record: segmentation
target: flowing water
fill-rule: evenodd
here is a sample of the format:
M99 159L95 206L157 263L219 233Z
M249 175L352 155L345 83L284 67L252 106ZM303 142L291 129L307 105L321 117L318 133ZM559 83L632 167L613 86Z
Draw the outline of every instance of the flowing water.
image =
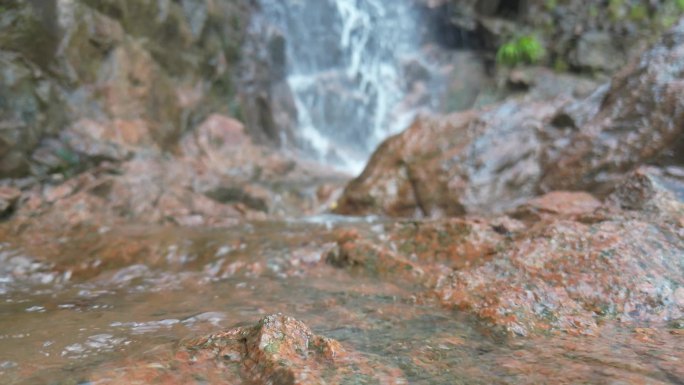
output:
M282 312L306 323L318 334L339 340L347 350L359 352L383 367L395 368L396 378L385 378L383 384L536 384L540 383L649 384L684 383L676 368L684 356L684 347L673 337L648 334L648 342L636 341L633 328L605 324L599 336L583 337L550 334L518 339L500 336L464 312L445 308L429 300L426 287L394 277L380 277L367 271L337 268L325 262L339 231L352 228L370 239L387 240L386 223L370 218L316 217L286 221L245 223L229 228L196 229L136 227L79 229L67 234L45 234L45 240L9 239L0 244L0 384L107 384L110 375L142 362L161 371L173 371L164 361L183 340L243 325L252 325L266 315ZM440 79L422 53L422 22L412 0L260 0L263 18L281 31L286 41L286 80L297 108L296 144L320 161L358 171L381 140L405 127L420 109L434 107ZM197 384L208 383L197 377Z
M317 160L356 172L360 171L371 153L383 139L406 128L420 109L434 108L439 94L440 76L421 51L424 34L421 16L413 0L386 1L382 0L260 0L261 10L257 23L269 23L282 33L285 44L286 79L293 96L297 114L296 145Z
M337 230L353 228L380 241L385 235L385 224L369 219L320 218L316 220L250 223L223 229L130 228L86 230L39 244L3 244L0 250L0 347L0 384L107 384L111 375L144 362L160 371L174 371L162 358L171 356L179 341L242 325L251 325L264 316L281 311L306 323L317 333L339 340L347 349L360 352L384 367L394 368L402 375L385 379L385 383L436 384L492 384L545 383L550 377L559 383L647 383L651 384L680 383L669 370L684 354L676 339L657 340L643 346L635 344L632 330L606 327L602 335L594 337L546 336L524 339L508 339L491 333L465 314L415 300L424 289L399 279L382 278L363 271L339 269L324 262Z

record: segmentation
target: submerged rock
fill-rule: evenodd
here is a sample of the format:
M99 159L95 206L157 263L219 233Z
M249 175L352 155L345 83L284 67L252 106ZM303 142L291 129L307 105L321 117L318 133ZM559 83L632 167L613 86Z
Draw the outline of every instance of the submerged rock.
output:
M167 358L168 362L154 365L145 362L127 366L125 370L104 371L94 377L95 383L124 384L143 380L149 383L182 384L200 378L208 383L235 384L251 383L285 385L361 383L401 384L406 383L398 369L389 368L377 363L374 359L352 351L348 351L337 341L316 335L303 323L291 317L280 314L275 314L264 318L252 327L241 327L213 334L181 344L173 358Z
M226 332L214 334L192 342L186 348L192 360L217 359L241 363L241 369L244 376L254 381L284 385L293 384L321 383L324 369L331 367L336 363L344 362L345 350L337 341L316 335L304 324L288 316L278 314L266 317L253 327L234 329Z

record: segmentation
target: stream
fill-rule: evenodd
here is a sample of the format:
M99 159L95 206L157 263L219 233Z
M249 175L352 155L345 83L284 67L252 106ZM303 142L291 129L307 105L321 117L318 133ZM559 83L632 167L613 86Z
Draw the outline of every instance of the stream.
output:
M538 383L553 375L561 384L589 380L593 383L669 383L674 377L662 366L676 363L683 353L676 341L657 340L647 348L635 349L633 330L618 326L606 327L600 336L586 337L551 335L518 340L493 333L465 313L448 310L428 301L418 300L425 288L408 281L382 278L361 269L338 269L324 260L334 245L334 234L352 228L377 241L384 239L387 224L372 218L317 217L303 220L247 223L228 228L190 229L136 227L85 231L41 245L44 255L36 255L31 246L21 247L6 242L0 251L3 269L0 273L0 342L4 348L0 361L0 384L113 384L111 374L143 362L158 362L158 371L174 371L163 363L181 341L235 326L250 325L266 315L282 312L306 323L314 332L336 340L385 368L395 368L400 375L387 376L379 383L442 384L501 384Z
M595 180L615 182L666 149L674 160L680 147L667 147L681 119L681 44L658 48L636 76L624 78L602 103L573 104L566 110L558 100L531 105L514 98L481 114L472 111L421 123L385 146L361 177L350 183L385 139L406 129L422 113L440 112L446 102L465 108L482 103L476 91L485 72L479 60L436 48L415 0L260 0L246 35L270 37L253 52L281 55L259 61L283 66L270 72L256 65L248 82L265 126L281 128L293 122L293 131L272 130L282 148L252 142L250 122L212 112L213 105L195 94L217 79L188 76L187 85L168 85L186 73L156 79L158 51L145 46L155 38L132 34L113 12L95 11L77 31L92 29L82 43L104 57L110 49L127 64L106 62L116 76L103 84L84 84L76 95L93 90L122 105L102 106L127 113L101 124L81 116L76 133L51 131L29 146L60 167L44 166L45 178L8 179L0 229L0 385L211 384L607 384L684 384L684 213L682 184L668 185L669 177L684 179L682 168L639 169L611 196L578 192ZM159 30L199 36L212 33L215 2L194 8L192 1L159 1L162 16L181 17L180 3L195 21L183 28L165 24ZM170 105L163 96L138 100L137 95L165 89L188 109L168 112L189 124L207 114L206 124L181 130L156 118L167 110L143 118L128 111ZM139 131L168 124L182 138L169 149L157 147ZM284 323L277 340L249 345L249 338L274 331L264 319ZM68 152L53 135L67 142L71 135L87 138L79 153ZM211 60L218 76L229 76L226 64L222 53ZM445 80L462 62L480 71ZM36 104L51 104L45 95L58 92L38 84ZM332 215L332 211L356 214L376 213L421 219ZM545 82L518 72L522 83ZM273 94L292 98L271 103ZM138 16L133 5L121 14ZM192 65L206 59L187 55ZM310 380L342 377L344 382ZM226 44L216 38L203 45ZM61 9L74 2L57 2Z
M252 22L252 31L262 31L264 41L275 30L282 38L286 83L290 90L296 110L295 144L307 157L357 174L361 172L371 154L384 139L405 129L421 111L436 111L444 88L444 74L440 72L439 63L423 51L429 38L424 17L413 0L403 0L390 2L378 0L345 0L303 1L259 0L261 11Z

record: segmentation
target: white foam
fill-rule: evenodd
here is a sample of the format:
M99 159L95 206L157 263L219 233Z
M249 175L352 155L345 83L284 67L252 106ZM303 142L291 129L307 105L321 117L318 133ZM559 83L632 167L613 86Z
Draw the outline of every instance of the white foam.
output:
M371 153L381 141L407 127L420 109L428 106L408 100L409 91L402 65L406 58L421 56L420 21L412 0L303 0L294 2L283 0L261 0L264 17L282 31L286 39L287 82L292 91L298 119L296 142L314 159L356 173L361 171Z

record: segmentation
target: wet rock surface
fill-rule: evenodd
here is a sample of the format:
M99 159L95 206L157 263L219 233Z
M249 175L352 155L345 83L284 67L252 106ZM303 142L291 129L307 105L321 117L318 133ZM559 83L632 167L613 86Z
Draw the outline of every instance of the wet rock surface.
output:
M371 275L380 272L424 285L434 283L433 294L443 305L471 313L486 323L512 334L527 335L537 332L560 331L572 334L594 334L605 320L612 319L633 323L646 322L665 323L669 320L681 318L683 309L677 297L684 281L682 260L683 240L682 218L683 201L675 195L681 185L665 186L654 169L640 169L632 174L602 203L587 193L553 192L533 199L510 213L513 219L507 217L490 219L465 218L397 224L384 244L342 234L333 262L345 266L364 265ZM406 272L422 272L413 278Z
M0 177L0 208L0 383L130 384L135 383L186 384L497 384L580 383L679 384L684 376L684 175L681 156L684 117L681 96L684 22L603 86L583 99L589 85L534 69L515 69L505 81L529 89L529 95L482 110L419 119L407 131L384 142L362 175L339 197L346 176L256 143L273 135L276 121L265 121L246 128L228 114L224 96L233 94L224 75L234 63L222 36L241 36L244 21L224 19L240 13L242 3L205 1L147 2L85 1L12 4L0 10L0 29L13 24L12 34L0 34L0 92L0 126ZM630 54L625 47L589 56L620 32L612 30L598 35L582 32L566 46L561 38L553 50L573 58L575 68L607 71ZM506 37L504 18L518 19L526 2L483 1L473 6L475 26ZM269 100L250 97L248 122L268 118ZM48 38L35 42L43 56L24 43L36 28ZM384 217L342 217L328 213L331 207L344 214L380 214ZM578 2L562 2L560 6L575 10ZM282 49L276 33L272 50Z
M186 131L194 127L212 112L229 113L227 102L234 94L231 76L251 6L245 1L225 1L143 2L123 0L63 2L51 0L44 2L12 2L2 5L0 46L0 90L4 96L0 102L0 177L40 176L66 170L84 168L83 160L75 157L81 148L71 146L67 130L81 131L83 118L88 120L89 134L104 147L108 136L100 137L92 125L103 125L114 136L144 138L149 145L167 149ZM106 154L85 152L80 154L98 158ZM103 147L107 156L119 157Z
M442 118L422 118L400 135L390 138L379 147L362 174L347 186L336 211L345 214L362 214L373 213L404 217L432 217L460 215L475 212L500 212L521 202L535 193L541 174L540 164L542 153L538 133L544 119L551 119L557 106L545 104L526 105L512 100L499 107L479 114L471 111Z
M468 217L415 221L383 221L321 217L315 221L239 223L226 228L116 227L107 230L82 226L56 237L29 228L1 247L0 289L6 298L0 309L16 315L0 321L1 337L17 350L0 374L10 384L56 377L98 383L185 383L198 380L208 383L464 383L540 383L552 377L560 383L676 383L682 374L681 320L684 316L683 205L670 185L656 184L658 170L640 169L603 202L585 193L555 192L533 199L507 215L490 218ZM52 322L62 338L43 328L44 322ZM49 355L29 361L36 353L33 347Z
M379 147L362 174L348 185L336 211L345 214L366 214L373 213L404 217L434 217L458 215L468 213L498 213L514 207L543 191L562 190L583 190L603 196L615 186L627 172L673 148L681 137L684 117L680 98L682 57L684 48L684 23L680 22L653 48L647 51L620 72L606 85L584 100L576 101L560 98L545 102L510 101L480 112L470 111L444 117L426 117L417 121L403 133L389 139Z
M7 187L0 187L0 216L6 217L12 214L12 213L15 208L16 204L19 199L21 195L21 191L15 188Z
M314 365L336 362L345 355L344 348L336 341L314 335L308 327L293 318L278 314L264 318L254 327L233 330L208 336L190 344L187 349L190 354L201 354L205 350L214 351L216 357L238 361L246 361L244 371L256 381L269 382L281 384L290 384L323 381L317 373L305 373L309 370L315 371Z
M94 380L99 383L129 383L142 380L149 382L158 381L181 384L199 377L214 383L263 383L283 385L322 383L377 382L391 384L404 383L397 370L387 370L378 366L372 366L374 359L358 353L347 351L338 341L316 335L303 323L287 315L275 314L262 319L254 326L236 328L181 343L170 364L170 370L165 371L140 365L118 374L102 373Z
M119 223L173 224L186 226L231 224L241 219L261 219L318 212L327 208L328 201L335 197L347 177L319 166L306 164L266 147L254 145L239 121L214 113L194 131L186 134L182 139L174 157L118 136L102 141L109 129L116 131L116 127L102 126L93 122L82 122L83 129L79 131L67 131L71 145L80 149L76 155L100 159L98 165L66 180L57 179L39 183L30 180L22 193L17 187L4 188L2 212L7 216L13 214L13 226L17 229L27 227L61 230L82 225L97 226L109 226ZM325 182L331 191L320 199L316 189ZM92 135L98 135L98 140L91 141ZM14 183L20 186L21 179Z
M564 188L585 189L592 191L602 192L613 187L626 171L642 163L653 159L677 142L682 136L684 124L684 114L679 96L684 83L682 76L681 59L684 55L684 22L680 24L664 35L660 43L622 70L612 80L606 94L602 99L599 110L583 124L577 124L578 132L570 137L569 143L555 156L551 155L542 184L543 188L552 189ZM639 111L649 111L644 116Z
M573 222L558 221L546 224L543 230L531 231L525 235L525 242L514 244L487 264L474 270L454 273L435 291L442 302L472 311L480 317L513 333L524 335L536 330L560 330L572 333L592 333L603 318L617 317L626 321L661 321L681 317L682 310L673 296L682 283L680 255L682 244L677 240L679 229L665 229L635 220L623 222L619 219L588 226Z

